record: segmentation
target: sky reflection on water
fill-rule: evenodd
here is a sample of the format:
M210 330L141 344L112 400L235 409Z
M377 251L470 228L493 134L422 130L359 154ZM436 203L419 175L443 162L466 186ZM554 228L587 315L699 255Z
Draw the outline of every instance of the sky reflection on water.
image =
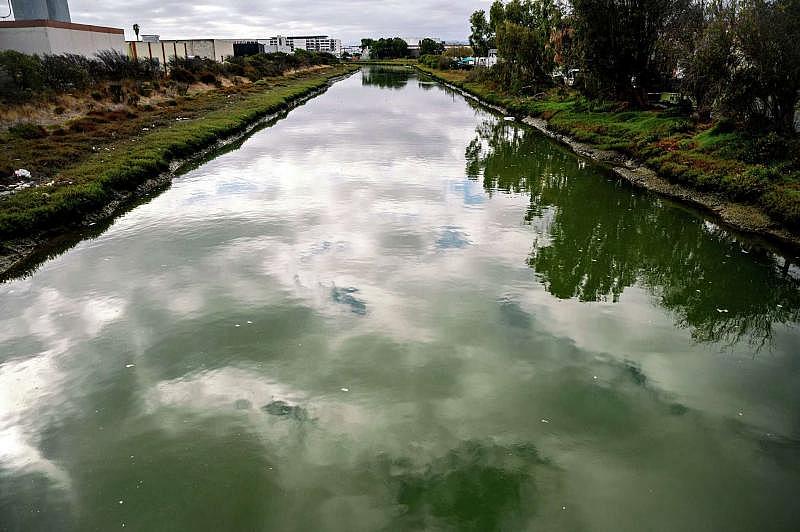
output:
M718 530L790 530L799 521L794 497L800 482L797 408L799 396L798 274L792 261L726 232L680 208L629 187L517 124L509 124L438 86L418 84L411 73L371 70L340 83L241 145L179 178L168 191L119 218L106 232L45 263L31 276L0 285L0 530L164 529L335 530L417 529Z

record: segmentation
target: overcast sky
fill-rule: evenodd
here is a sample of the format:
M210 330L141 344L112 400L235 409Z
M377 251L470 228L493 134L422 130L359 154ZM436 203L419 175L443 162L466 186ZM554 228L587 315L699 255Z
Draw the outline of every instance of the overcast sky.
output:
M489 9L491 0L221 0L214 2L207 0L69 0L72 22L125 28L127 38L133 38L132 25L138 23L143 34L158 34L165 38L213 37L220 38L262 38L280 34L325 34L342 39L344 44L358 43L363 36L439 37L448 40L466 40L469 33L469 14L478 9Z

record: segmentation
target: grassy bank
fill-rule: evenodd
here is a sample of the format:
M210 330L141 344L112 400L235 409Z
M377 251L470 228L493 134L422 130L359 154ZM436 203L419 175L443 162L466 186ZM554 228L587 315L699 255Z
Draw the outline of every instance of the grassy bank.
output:
M490 83L471 80L467 72L434 70L418 64L419 69L441 80L457 86L489 103L504 107L517 116L531 116L545 119L552 130L601 149L615 150L643 163L668 180L705 192L714 192L736 202L754 205L794 232L800 231L800 140L781 138L774 134L760 135L750 134L725 123L698 124L676 110L632 110L617 102L605 103L592 102L571 91L562 89L531 97L511 96Z
M142 116L124 117L111 123L103 116L82 118L83 127L71 128L63 135L31 133L30 138L13 131L4 134L7 141L3 156L18 166L52 172L53 181L49 184L23 190L0 200L0 240L31 236L47 230L78 223L87 216L100 210L121 193L131 191L148 179L168 169L170 161L190 156L224 138L241 131L258 119L283 109L291 102L323 87L333 78L354 70L353 66L337 66L294 75L261 80L243 90L217 91L183 99L161 110L154 110Z

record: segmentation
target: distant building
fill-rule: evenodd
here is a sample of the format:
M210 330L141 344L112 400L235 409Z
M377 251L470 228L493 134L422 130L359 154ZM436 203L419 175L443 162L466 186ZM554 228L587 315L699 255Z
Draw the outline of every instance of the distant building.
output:
M125 48L123 29L72 23L67 0L11 0L15 21L0 22L0 50L13 50L24 53L41 55L70 53L87 56L92 56L102 50L114 50L124 54Z
M342 53L347 53L351 55L352 56L361 56L362 54L362 47L359 45L350 45L348 46L343 46L342 51Z
M157 35L143 35L141 41L127 41L128 53L131 57L155 59L166 65L172 57L198 57L211 59L222 62L232 57L260 53L285 53L290 54L299 49L317 52L327 52L341 57L342 50L341 41L337 39L331 39L325 36L305 37L290 37L278 36L266 39L188 39L166 40Z
M233 43L234 57L240 57L251 56L265 53L265 45L257 41L243 41Z
M221 39L196 39L162 40L158 35L147 36L148 40L136 41L128 41L128 55L135 58L157 60L160 64L165 65L174 57L197 57L210 59L221 62L236 55L234 48L235 44L249 43L253 41L245 40Z
M268 42L268 46L281 46L281 42L285 42L289 46L291 53L298 49L315 52L326 52L340 57L342 53L342 44L340 39L331 38L325 35L316 35L314 36L291 36L285 37L281 36L271 37Z
M497 49L489 49L487 57L475 57L475 66L489 68L497 64L498 60Z
M264 43L265 47L265 53L282 53L291 54L294 50L293 45L289 41L287 37L282 36L278 36L262 41L258 41Z
M413 57L419 57L421 52L420 43L425 38L402 38L407 43L408 47L409 54ZM427 37L434 41L444 44L444 40L437 38Z

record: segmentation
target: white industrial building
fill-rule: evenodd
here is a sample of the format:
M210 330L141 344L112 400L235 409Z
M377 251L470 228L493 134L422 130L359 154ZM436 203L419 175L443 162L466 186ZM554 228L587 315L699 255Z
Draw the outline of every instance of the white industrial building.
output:
M172 57L198 57L211 59L222 62L229 58L234 56L234 45L239 40L227 39L191 39L163 40L157 35L143 35L141 41L127 41L128 48L127 53L134 58L145 59L156 59L162 64L167 64Z
M70 53L91 56L102 50L114 50L125 54L125 42L123 29L71 23L67 0L12 0L11 5L15 20L0 22L0 50L13 50L24 53L41 55Z
M341 57L342 52L341 40L322 35L298 36L279 36L266 39L239 40L233 39L175 39L163 40L157 35L143 35L141 40L125 42L123 29L71 23L67 0L11 0L14 21L0 22L0 50L15 50L23 53L40 55L69 53L92 56L101 51L112 50L135 57L158 60L162 64L167 64L174 57L200 57L222 62L235 56L234 45L242 43L261 44L265 53L292 53L299 49L316 52L327 52Z
M342 44L340 39L331 38L325 35L318 35L316 36L291 36L285 37L281 36L271 37L268 41L268 46L277 46L281 43L287 44L292 52L299 49L316 52L326 52L340 57L342 53Z
M259 40L259 42L265 45L264 53L285 53L289 54L293 53L294 49L293 45L289 41L287 37L282 36L278 36L263 40Z

